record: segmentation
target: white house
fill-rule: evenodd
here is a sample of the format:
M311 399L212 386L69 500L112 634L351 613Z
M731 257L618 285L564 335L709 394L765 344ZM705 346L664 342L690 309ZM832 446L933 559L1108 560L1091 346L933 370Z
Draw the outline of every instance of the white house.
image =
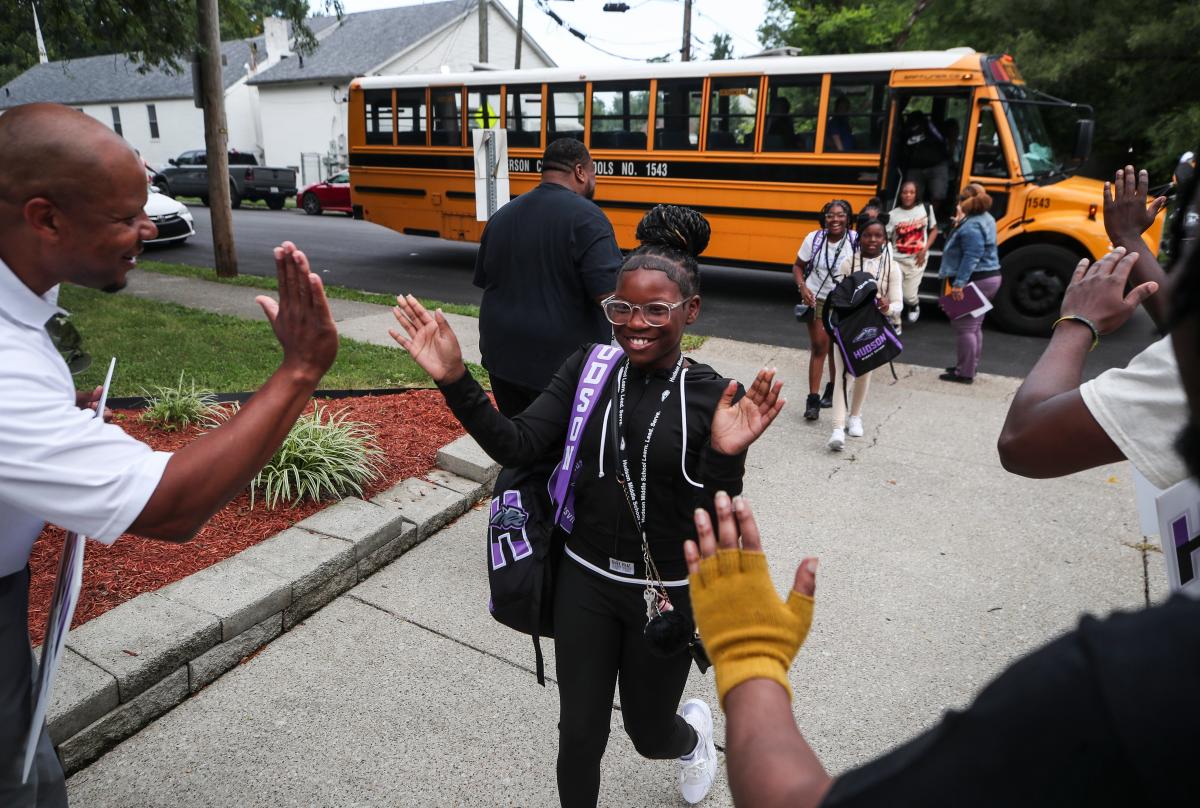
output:
M473 0L452 0L351 14L321 30L317 51L309 55L272 59L273 67L260 71L248 81L258 92L263 148L268 164L298 166L310 181L317 159L346 164L347 98L348 84L355 76L466 71L478 66L478 3ZM514 63L517 35L517 23L502 4L488 0L488 64L509 69ZM539 68L556 65L526 32L522 54L522 67Z
M266 164L296 167L305 182L324 176L324 162L346 163L346 98L349 81L357 76L472 69L478 61L478 0L449 0L333 17L315 17L307 20L319 43L316 51L304 57L294 53L285 22L268 18L264 36L222 43L222 67L230 149L253 153ZM0 89L0 111L25 103L52 102L73 106L121 133L151 165L160 166L179 153L204 146L203 113L194 106L191 71L172 73L158 68L143 72L123 54L37 64ZM517 35L516 22L502 4L489 0L489 63L506 69L513 65ZM533 68L554 66L552 59L525 33L522 66Z
M30 102L53 102L73 106L114 129L133 145L149 163L157 167L186 150L204 147L203 111L194 105L191 71L186 64L181 72L153 69L143 72L126 55L116 54L44 63L32 67L0 89L0 111ZM255 153L261 157L261 129L256 115L257 93L246 84L253 71L271 67L266 37L221 43L221 58L230 148ZM332 20L320 17L312 21L315 32L331 24Z

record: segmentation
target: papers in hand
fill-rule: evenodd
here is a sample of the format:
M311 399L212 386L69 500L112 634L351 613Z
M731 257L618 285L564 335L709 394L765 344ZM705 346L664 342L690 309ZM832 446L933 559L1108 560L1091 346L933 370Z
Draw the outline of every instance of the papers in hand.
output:
M939 299L939 304L950 319L957 319L967 316L979 317L993 308L992 304L980 290L976 284L972 282L963 287L963 296L961 300L955 300L949 293L949 283Z
M85 536L69 531L66 536L48 615L41 660L34 692L35 697L33 714L26 740L22 782L27 782L31 770L49 702L53 679L58 666L81 590ZM113 357L108 370L94 416L102 418L116 362Z

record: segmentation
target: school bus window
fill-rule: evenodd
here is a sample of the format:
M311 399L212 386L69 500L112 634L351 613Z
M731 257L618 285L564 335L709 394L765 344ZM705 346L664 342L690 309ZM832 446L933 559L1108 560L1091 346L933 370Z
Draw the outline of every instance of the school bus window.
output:
M585 101L585 86L580 85L553 85L549 87L548 109L547 116L548 120L547 137L548 142L564 137L572 137L584 141Z
M1009 174L1001 138L997 129L993 109L989 106L981 108L977 125L975 147L971 170L972 176L1007 178Z
M709 122L707 142L707 150L732 151L748 151L753 150L758 98L758 79L754 78L712 79L709 109Z
M523 87L509 87L507 89L506 114L506 128L508 132L508 143L510 147L540 147L542 106L541 86Z
M878 153L881 145L887 100L888 75L848 75L832 77L829 102L829 114L826 126L825 151L841 152Z
M647 146L647 129L649 106L649 81L594 84L592 94L591 148L607 148L644 150Z
M500 118L500 91L498 87L492 88L482 88L468 92L468 114L467 123L469 129L488 129L498 126Z
M653 146L657 150L698 150L702 99L702 82L699 78L673 81L659 80L657 87L655 137Z
M445 145L458 146L462 145L461 115L461 88L450 88L432 90L433 128L431 140L432 145Z
M424 89L396 90L397 104L397 144L402 145L424 145L426 141L425 133L426 129L426 102Z
M762 148L763 152L811 152L815 150L815 141L821 91L821 76L804 76L800 77L773 77L769 78L767 110Z
M365 142L369 145L393 145L392 89L387 90L368 90L364 92L365 136Z

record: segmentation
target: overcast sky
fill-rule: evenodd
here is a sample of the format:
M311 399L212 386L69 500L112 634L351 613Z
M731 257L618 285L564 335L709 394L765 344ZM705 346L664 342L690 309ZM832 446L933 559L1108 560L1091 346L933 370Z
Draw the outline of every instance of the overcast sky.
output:
M530 34L560 66L576 67L623 62L620 56L641 60L670 53L673 61L677 61L682 42L683 0L625 0L631 9L623 13L607 13L602 10L607 0L547 0L546 4L565 21L588 37L588 46L560 27L541 10L536 0L525 0L525 26ZM766 0L693 0L693 58L706 58L710 51L712 36L718 32L728 32L732 36L735 56L746 56L759 50L757 31L765 13ZM347 13L399 6L420 4L418 0L342 0ZM516 18L517 0L500 0ZM310 0L310 7L323 9L322 0ZM473 4L473 0L461 0L466 4Z

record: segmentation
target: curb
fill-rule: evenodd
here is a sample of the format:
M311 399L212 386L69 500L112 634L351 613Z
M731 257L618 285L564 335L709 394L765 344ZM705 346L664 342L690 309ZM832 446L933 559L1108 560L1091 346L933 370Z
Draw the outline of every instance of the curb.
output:
M436 533L488 494L500 468L466 435L439 449L436 468L422 478L408 478L368 501L348 497L232 557L154 592L139 595L69 633L58 671L55 691L47 711L47 728L67 776L75 773L293 627L309 615Z

